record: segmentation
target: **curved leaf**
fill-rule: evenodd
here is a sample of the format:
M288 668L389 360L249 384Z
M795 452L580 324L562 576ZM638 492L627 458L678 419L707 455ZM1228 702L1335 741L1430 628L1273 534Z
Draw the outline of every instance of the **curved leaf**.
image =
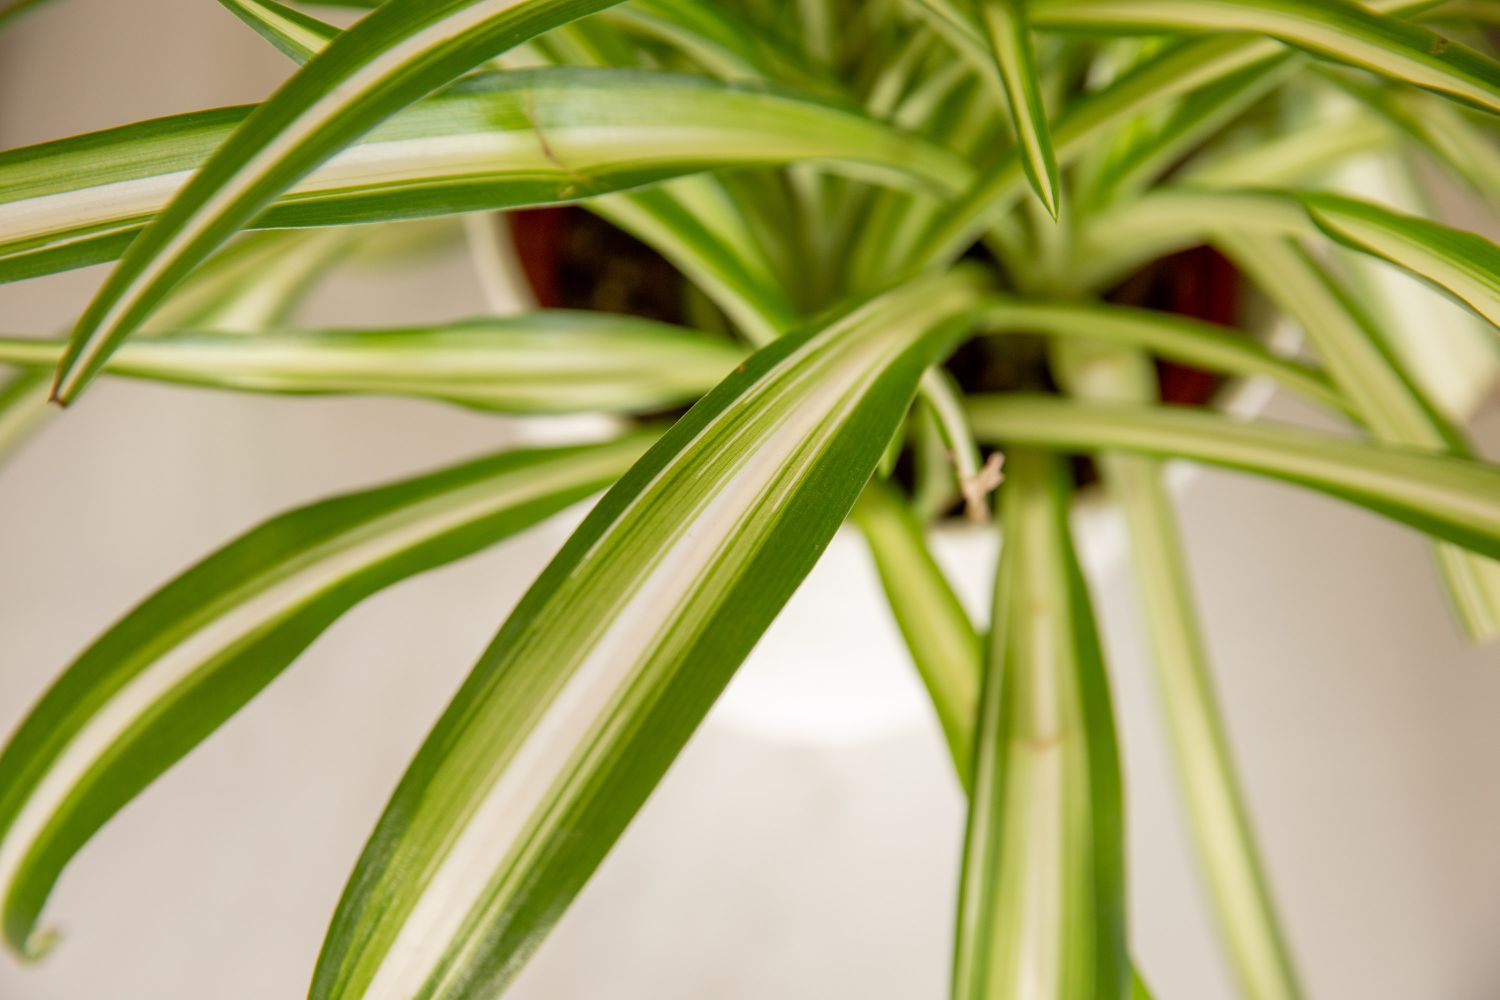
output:
M1500 247L1481 236L1356 199L1328 194L1304 195L1302 200L1314 222L1330 237L1354 249L1381 257L1448 293L1500 328Z
M574 201L679 175L732 165L777 164L806 159L841 162L854 173L878 172L881 179L953 188L968 182L969 170L949 153L860 113L780 90L717 83L703 78L632 70L549 68L481 75L407 110L319 169L250 223L261 226L325 226ZM178 188L252 112L235 107L161 119L0 154L0 280L13 280L105 260L120 253L165 206Z
M60 403L72 399L98 370L109 353L143 322L167 291L239 229L251 224L267 205L325 161L395 113L484 62L545 31L612 5L619 0L388 0L335 39L251 115L188 182L120 263L78 322L53 391Z
M974 795L969 815L958 923L953 997L957 1000L989 1000L996 997L1046 997L1050 1000L1124 1000L1131 981L1125 943L1123 796L1108 684L1088 593L1073 549L1068 522L1071 472L1057 456L1022 448L1008 453L1008 480L1001 493L1004 538L977 739Z
M894 617L928 691L949 746L959 780L966 789L972 787L974 732L983 666L982 642L975 628L927 546L922 527L900 496L889 486L872 481L856 506L852 517L868 544Z
M1117 305L1093 305L1004 299L985 303L976 320L984 330L1055 334L1135 347L1178 362L1232 375L1270 378L1335 411L1347 411L1348 403L1323 373L1304 364L1279 357L1243 333L1178 315Z
M1446 451L1465 457L1473 453L1460 427L1444 418L1403 367L1382 334L1376 319L1300 247L1287 241L1258 236L1220 234L1217 241L1263 291L1299 322L1362 423L1378 438L1397 444ZM1479 557L1454 546L1438 546L1437 554L1443 577L1463 625L1473 639L1483 642L1500 635L1500 562Z
M1148 626L1156 672L1156 686L1162 703L1183 802L1221 935L1244 996L1267 1000L1297 1000L1302 994L1288 944L1276 913L1214 689L1213 672L1192 591L1190 576L1162 461L1113 452L1095 457L1105 489L1124 514L1142 615ZM1157 374L1147 358L1138 353L1090 343L1056 355L1070 392L1103 402L1155 403L1158 390Z
M1209 463L1298 484L1348 501L1492 558L1500 558L1500 470L1478 461L1414 449L1349 440L1288 427L1241 423L1224 417L1182 409L1080 403L1018 394L1014 396L982 396L971 400L970 413L977 433L985 440L1087 452L1122 450Z
M1181 31L1243 32L1268 35L1315 54L1430 90L1500 114L1500 64L1479 52L1411 22L1379 14L1351 0L1036 0L1033 19L1038 27L1142 32Z
M737 346L654 321L590 312L545 311L521 316L476 319L444 326L363 330L269 330L253 336L193 332L164 334L127 343L107 362L106 373L145 379L256 392L300 394L357 393L424 397L507 413L647 412L693 401L718 383L744 356ZM31 366L55 366L63 343L0 337L0 362Z
M978 0L978 8L1004 88L1020 147L1022 164L1033 188L1051 217L1057 219L1060 211L1062 192L1057 160L1051 142L1046 112L1027 21L1027 0Z
M415 759L365 850L336 914L313 983L312 1000L412 1000L493 997L512 978L639 808L748 651L811 567L862 489L915 393L918 378L957 338L951 319L969 307L978 292L968 277L950 276L902 288L835 318L823 328L784 337L759 352L687 415L602 501L516 608Z
M300 63L305 62L324 47L339 33L339 29L299 11L272 0L218 0L223 5L284 54Z
M1232 34L1184 42L1132 69L1103 88L1076 100L1051 123L1051 136L1059 165L1064 167L1093 148L1099 137L1134 119L1136 115L1182 95L1213 84L1237 72L1281 58L1286 50L1275 40L1256 35ZM922 243L921 253L912 267L923 268L958 259L977 240L991 222L1023 192L1027 180L1019 156L1014 153L983 174L976 185L958 203L948 208ZM1371 0L1370 9L1392 15L1405 15L1432 7L1436 0ZM1057 12L1063 17L1072 6L1072 0L1031 0L1034 26ZM1118 6L1128 6L1131 0L1118 0Z
M9 375L4 383L0 385L0 464L47 418L47 395L48 377L44 372L23 371Z
M133 797L264 688L340 615L367 596L407 577L466 556L547 517L612 482L646 449L650 436L639 435L600 445L501 454L384 487L305 506L264 523L191 568L125 616L79 657L32 710L0 755L0 888L6 941L25 957L39 956L51 939L36 929L43 906L60 872L98 829Z

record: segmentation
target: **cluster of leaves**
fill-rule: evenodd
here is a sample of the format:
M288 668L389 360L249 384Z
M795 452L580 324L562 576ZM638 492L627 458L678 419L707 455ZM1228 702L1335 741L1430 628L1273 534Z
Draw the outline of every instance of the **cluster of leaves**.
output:
M1484 52L1500 3L1459 0L387 0L343 30L271 0L220 1L300 66L264 104L173 116L0 154L0 282L118 260L69 339L1 338L0 449L24 439L47 396L70 403L101 373L265 393L396 393L519 415L590 411L619 414L619 437L569 448L511 452L299 509L257 527L160 589L89 647L42 698L0 754L0 911L5 939L26 957L47 947L41 912L61 870L111 816L259 692L341 613L379 588L486 547L607 486L611 487L513 612L412 763L351 877L315 971L314 1000L496 997L503 990L623 830L748 652L848 516L864 533L971 800L956 937L954 997L1104 998L1146 992L1126 952L1122 794L1106 670L1070 535L1068 453L1096 454L1104 488L1126 513L1185 800L1228 953L1247 997L1300 995L1223 737L1161 464L1175 457L1275 477L1367 507L1430 534L1458 613L1476 640L1500 634L1500 471L1474 456L1457 417L1500 367L1500 247L1437 223L1401 182L1370 201L1349 184L1357 164L1397 179L1417 156L1500 205L1500 65ZM389 237L396 220L462 214L481 259L493 257L493 210L577 202L660 251L715 312L711 331L563 310L404 330L303 330L288 324L299 295L339 261ZM1306 334L1312 359L1293 358L1206 322L1107 302L1119 278L1174 250L1214 244ZM1347 420L1360 434L1341 438L1156 405L1155 358L1276 383ZM1005 541L988 632L970 622L926 547L924 528L959 498L984 516L996 478L979 442L1005 448L1008 479L998 492ZM963 395L941 365L961 344L1042 338L1055 392ZM1417 320L1402 322L1397 273L1419 278ZM634 416L693 404L666 430ZM890 478L904 451L911 488ZM37 0L11 0L1 23Z

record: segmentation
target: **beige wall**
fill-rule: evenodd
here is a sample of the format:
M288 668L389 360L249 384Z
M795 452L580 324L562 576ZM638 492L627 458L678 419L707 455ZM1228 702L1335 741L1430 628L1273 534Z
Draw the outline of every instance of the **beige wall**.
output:
M1445 616L1422 543L1370 517L1289 490L1221 475L1201 476L1182 504L1229 713L1274 875L1314 996L1328 1000L1484 1000L1500 995L1500 962L1491 943L1500 920L1500 655L1464 649ZM281 681L109 827L64 879L52 913L67 937L47 963L29 972L0 957L0 999L15 1000L285 1000L302 995L321 934L348 869L395 778L440 706L563 531L556 526L370 600L331 631ZM932 729L914 714L867 740L820 746L756 738L720 719L706 729L513 994L523 1000L827 1000L937 1000L943 993L961 807ZM284 506L511 441L513 427L417 403L279 401L107 383L0 470L0 729L8 729L72 653L141 595L234 533ZM0 42L0 145L15 145L140 117L259 96L286 67L212 0L60 0ZM1119 571L1100 580L1130 766L1135 948L1161 1000L1215 1000L1228 994L1171 805L1148 679ZM464 260L446 259L420 271L347 280L312 309L321 318L442 318L480 308ZM862 662L870 594L857 547L841 545L820 604L800 617L844 622L831 639L782 630L777 655ZM44 333L69 321L98 271L0 289L0 329Z

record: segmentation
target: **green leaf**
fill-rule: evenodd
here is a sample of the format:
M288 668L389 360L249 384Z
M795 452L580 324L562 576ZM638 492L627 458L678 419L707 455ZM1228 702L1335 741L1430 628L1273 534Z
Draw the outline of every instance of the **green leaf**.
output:
M365 597L405 578L473 553L588 496L619 477L646 448L650 436L638 435L600 445L505 453L376 489L327 500L281 515L257 527L176 578L119 621L78 658L31 711L0 756L0 884L6 940L24 956L37 957L49 943L49 934L37 931L41 911L60 872L100 827L133 797L264 688L337 618Z
M1329 194L1314 194L1301 198L1311 218L1328 236L1356 250L1381 257L1446 292L1500 328L1500 246L1478 235L1355 199Z
M801 56L790 42L748 19L733 5L699 2L695 0L634 0L606 11L605 18L614 26L668 42L708 72L724 80L764 80L777 81L831 96L843 93L844 87L819 65Z
M857 498L910 403L920 376L962 333L952 320L971 306L978 292L969 276L951 275L901 288L763 349L684 417L595 509L514 611L415 759L365 850L336 913L313 983L312 1000L454 1000L497 996L573 898L670 764L750 648L811 567Z
M963 787L972 788L975 723L983 665L982 641L927 545L921 525L896 490L879 482L871 482L855 508L853 518L868 544L894 617L931 698Z
M796 318L778 277L749 228L752 217L718 178L700 174L658 184L648 190L594 198L590 209L650 245L669 260L738 323L754 343L763 344L791 328ZM648 25L689 46L696 55L723 70L724 79L771 79L788 75L759 60L768 49L752 27L722 10L666 0L652 4L632 4L612 11L630 22L640 14ZM311 57L338 32L330 25L320 25L317 39L288 33L275 18L261 18L250 8L260 30L281 40L280 46L302 62ZM727 45L740 60L731 59L727 68L702 50ZM589 65L597 65L602 55L591 47L579 53ZM603 40L596 29L578 40L586 47ZM581 32L590 21L566 26ZM547 37L555 42L557 31Z
M1500 470L1479 461L1410 448L1348 440L1293 428L1241 423L1224 417L1182 409L1080 403L1018 394L1010 397L984 396L973 398L969 408L976 433L984 440L1090 452L1120 450L1198 461L1291 482L1353 503L1492 558L1500 558Z
M1412 84L1500 114L1500 64L1479 52L1411 22L1379 14L1351 0L1034 0L1033 22L1040 28L1074 28L1139 32L1168 31L1243 32L1268 35L1322 57L1353 65L1401 82Z
M1105 168L1095 184L1100 202L1123 193L1133 194L1173 169L1185 159L1198 153L1215 134L1243 118L1251 108L1303 69L1303 62L1289 51L1279 58L1258 63L1184 97L1159 124L1142 123L1141 132Z
M651 412L698 399L744 358L741 350L729 342L710 339L678 327L630 317L590 312L547 311L517 316L475 319L443 326L360 330L268 330L253 336L192 332L170 333L129 342L112 356L105 370L112 375L263 393L314 394L347 393L422 397L505 413ZM58 342L0 337L0 362L36 367L55 365L64 345Z
M142 332L153 333L164 323L191 324L214 330L252 331L279 320L310 291L326 265L339 258L351 247L349 232L288 232L257 233L237 242L178 287ZM35 367L17 374L0 388L0 463L48 421L49 370ZM54 368L62 349L59 343L46 365ZM28 340L24 349L32 351L38 342Z
M1057 457L1021 447L1007 454L1008 480L1001 493L1004 540L978 730L973 801L970 808L959 909L953 995L958 1000L1032 996L1060 1000L1125 1000L1131 976L1125 948L1124 822L1121 783L1108 684L1087 590L1074 554L1068 523L1071 472Z
M1031 185L1054 221L1059 216L1062 194L1057 159L1051 143L1044 100L1036 69L1034 52L1027 21L1027 0L977 0L979 16L984 26L1004 88L1020 146L1022 164Z
M1401 366L1374 319L1308 253L1289 241L1261 236L1219 234L1217 241L1261 289L1299 322L1359 419L1377 438L1397 444L1446 451L1465 456L1473 453L1460 428L1444 418ZM1470 637L1481 642L1500 636L1500 563L1450 546L1438 546L1437 557L1455 609Z
M192 177L153 224L136 241L80 319L54 387L54 398L67 403L98 372L109 353L144 321L166 292L235 232L251 224L267 205L324 162L392 115L487 60L547 30L612 5L611 0L389 0L342 34L259 107Z
M256 332L282 322L335 266L373 236L373 230L348 228L323 230L277 230L247 234L223 250L175 289L142 329L143 333L187 329L241 332Z
M685 174L727 166L815 160L882 181L955 189L969 182L970 170L952 154L848 108L822 103L788 91L717 83L703 78L631 70L550 68L481 75L407 110L319 169L251 223L260 226L326 226L574 201ZM0 154L0 280L13 280L111 259L172 199L173 193L246 119L251 109L235 108L170 117Z
M1039 333L1091 339L1146 350L1170 360L1218 372L1245 377L1267 377L1337 412L1347 411L1348 403L1322 372L1301 363L1280 358L1242 332L1167 313L1110 304L1085 304L1038 302L1016 299L991 299L980 311L976 320L984 330L1000 332Z
M1175 767L1200 866L1243 996L1270 1000L1294 1000L1302 994L1285 937L1277 918L1214 690L1212 670L1193 595L1186 558L1160 460L1113 452L1095 457L1106 491L1124 513L1142 613L1152 641L1158 691L1163 704ZM1107 346L1071 342L1054 354L1071 393L1101 402L1154 403L1159 389L1155 370L1144 355Z
M593 212L654 248L704 292L743 330L752 343L766 344L797 324L797 313L772 265L755 240L744 212L721 182L709 177L693 176L671 181L646 190L602 197L588 204Z
M1061 168L1094 149L1100 138L1130 122L1140 113L1259 64L1282 58L1285 49L1273 39L1252 35L1232 34L1181 43L1136 67L1104 87L1071 103L1051 125L1052 142ZM911 265L919 269L958 259L975 242L994 219L1005 212L1025 188L1026 177L1018 154L1013 154L982 174L981 179L959 202L947 208L922 244L921 254ZM1394 15L1411 13L1431 7L1435 0L1371 0L1370 9ZM1053 10L1063 17L1073 8L1074 0L1031 0L1033 25L1039 25ZM1129 7L1127 0L1111 0L1110 6Z
M0 465L48 418L47 389L49 379L46 372L23 371L8 376L0 386Z
M302 64L324 47L339 33L339 29L306 14L272 0L219 0L219 2L287 56Z

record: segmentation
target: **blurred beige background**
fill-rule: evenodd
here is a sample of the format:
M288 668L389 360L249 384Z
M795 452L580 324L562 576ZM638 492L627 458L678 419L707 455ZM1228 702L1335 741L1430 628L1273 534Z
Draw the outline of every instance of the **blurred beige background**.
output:
M1465 649L1450 625L1420 540L1361 513L1264 483L1205 473L1184 492L1183 511L1232 729L1278 893L1313 997L1329 1000L1489 1000L1500 995L1500 780L1500 652ZM842 539L760 653L511 995L522 1000L827 1000L935 1000L944 995L962 805L914 686L903 679L858 546ZM335 898L386 795L436 713L567 526L561 523L372 599L338 624L262 697L114 822L66 875L50 912L66 938L46 963L29 971L0 955L0 999L15 1000L289 1000L301 997ZM0 471L0 730L8 730L78 648L154 586L255 521L292 504L493 448L523 434L516 426L422 403L287 401L105 383ZM0 39L0 145L9 147L147 116L260 97L286 73L284 61L211 0L60 0ZM1230 995L1171 799L1149 679L1122 572L1106 558L1095 573L1111 648L1129 770L1134 948L1161 1000L1218 1000ZM308 309L323 321L446 319L481 308L466 260L456 255L421 267L341 279ZM69 322L101 275L98 269L0 289L0 330L43 334ZM847 709L819 740L797 726L798 705L826 708L816 677L852 678ZM979 603L984 555L944 549ZM1500 417L1483 420L1487 440L1500 442ZM807 674L805 696L784 681ZM1276 416L1307 418L1279 401Z

